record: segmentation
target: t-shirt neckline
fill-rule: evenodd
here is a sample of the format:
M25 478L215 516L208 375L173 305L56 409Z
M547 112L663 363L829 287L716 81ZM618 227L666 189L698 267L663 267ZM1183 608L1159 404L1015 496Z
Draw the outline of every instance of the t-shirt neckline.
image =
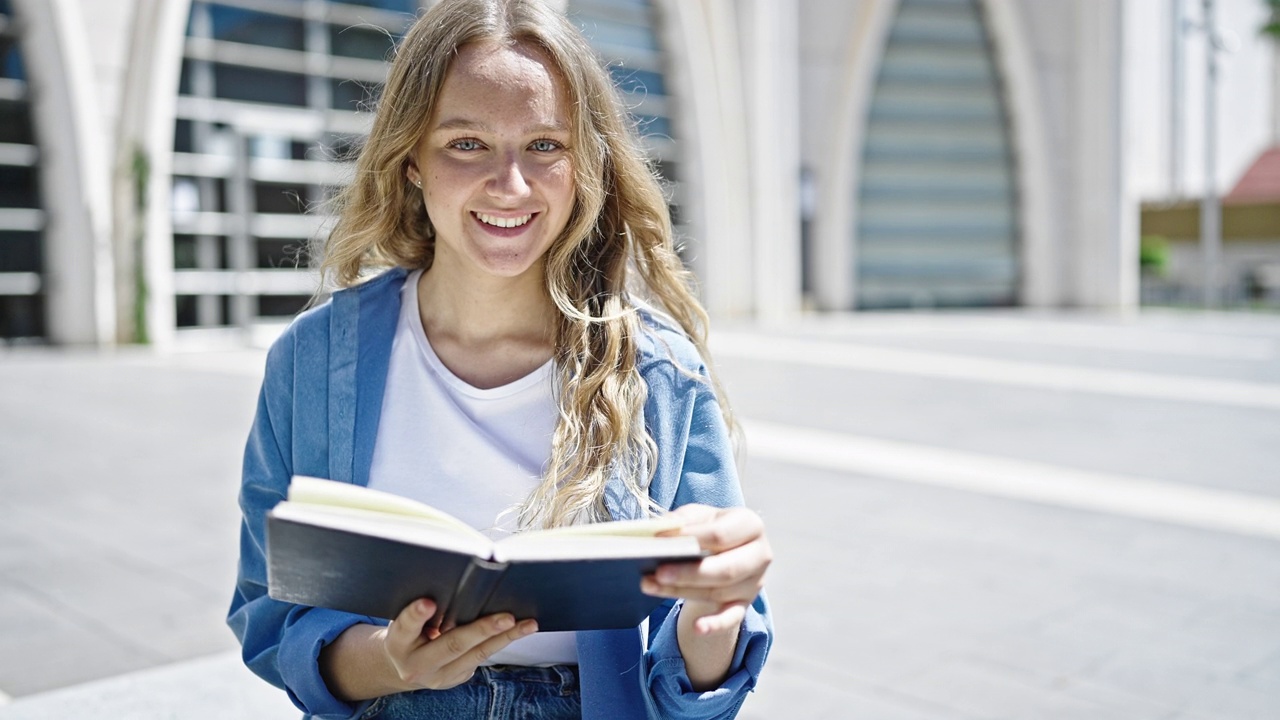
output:
M478 388L455 375L438 357L427 336L418 311L418 282L424 270L415 270L407 276L401 299L401 325L422 353L429 366L446 383L453 389L468 396L480 399L499 399L511 396L548 381L551 377L554 367L554 357L528 374L511 382L492 388Z

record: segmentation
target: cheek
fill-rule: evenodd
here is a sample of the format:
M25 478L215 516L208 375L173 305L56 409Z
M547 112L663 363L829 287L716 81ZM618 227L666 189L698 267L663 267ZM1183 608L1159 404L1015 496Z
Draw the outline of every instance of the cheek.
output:
M428 153L423 165L426 176L443 182L458 182L465 178L482 174L484 169L483 164L475 161L475 159L467 160L453 156L441 150Z
M428 168L424 182L427 204L439 207L456 205L462 202L472 186L476 184L479 174L467 166L447 163L434 163Z
M435 162L431 164L428 169L428 180L437 188L447 188L452 184L458 182L461 173L459 168L450 163Z
M424 203L427 214L431 217L434 223L438 223L453 215L459 203L456 193L450 192L451 186L447 176L433 175L430 179L424 197Z
M559 196L572 196L574 189L574 176L572 164L569 160L561 160L546 167L543 176L543 183L548 190Z

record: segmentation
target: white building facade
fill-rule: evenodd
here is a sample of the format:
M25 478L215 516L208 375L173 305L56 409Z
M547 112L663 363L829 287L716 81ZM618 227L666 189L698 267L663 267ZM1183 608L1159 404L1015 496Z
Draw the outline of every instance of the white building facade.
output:
M714 315L779 321L809 310L1010 305L1128 309L1138 302L1137 210L1141 201L1202 192L1203 34L1197 35L1200 0L559 0L609 63L670 190L685 259L700 278L703 298ZM0 339L105 345L142 339L160 346L263 342L303 305L317 287L302 249L325 228L324 203L350 170L343 160L366 130L387 56L421 4L414 0L0 0ZM1277 136L1275 47L1257 32L1268 16L1262 0L1215 0L1225 39L1219 107L1224 119L1216 182L1222 190Z

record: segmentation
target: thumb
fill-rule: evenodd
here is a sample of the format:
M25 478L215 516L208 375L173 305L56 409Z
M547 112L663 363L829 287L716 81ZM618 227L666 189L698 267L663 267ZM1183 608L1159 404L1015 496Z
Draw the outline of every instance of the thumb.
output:
M422 598L411 603L403 609L388 627L387 644L393 649L406 654L421 644L430 639L430 633L436 626L430 622L437 612L437 604L429 598Z

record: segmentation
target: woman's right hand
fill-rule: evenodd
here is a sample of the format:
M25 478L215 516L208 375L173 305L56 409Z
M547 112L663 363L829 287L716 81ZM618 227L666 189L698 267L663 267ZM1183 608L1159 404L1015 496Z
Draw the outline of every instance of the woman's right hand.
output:
M383 647L388 660L407 689L446 689L466 682L485 661L514 641L537 631L536 621L530 619L517 623L510 613L502 613L479 619L469 624L440 630L431 621L437 610L436 604L428 599L420 599L407 606L387 628L383 640Z
M537 631L536 621L530 619L517 622L509 612L488 616L465 625L442 629L431 621L438 608L432 600L422 599L412 602L386 627L363 624L351 626L320 652L320 671L331 693L348 702L371 699L394 693L423 689L446 689L466 682L485 661L514 641Z

